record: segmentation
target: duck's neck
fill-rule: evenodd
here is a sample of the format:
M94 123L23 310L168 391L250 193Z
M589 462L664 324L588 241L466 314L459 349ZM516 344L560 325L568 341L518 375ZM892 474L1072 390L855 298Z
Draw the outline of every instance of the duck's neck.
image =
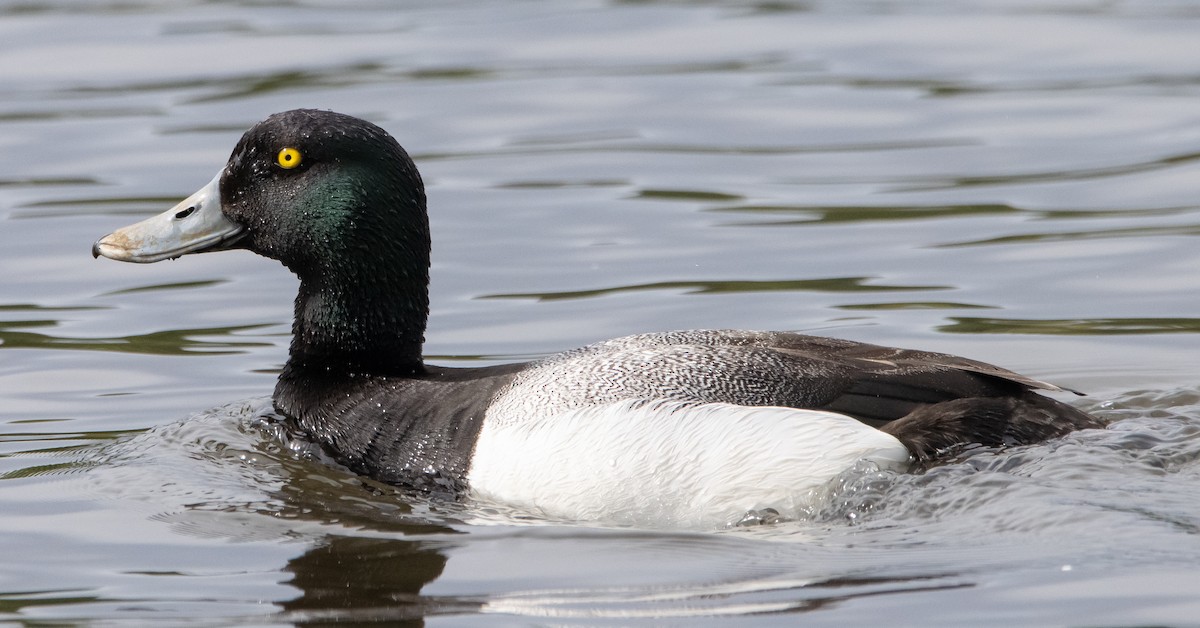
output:
M298 200L296 211L307 220L300 223L301 236L291 235L274 255L300 278L289 357L276 388L276 399L300 398L313 383L377 376L409 376L423 373L422 348L428 315L430 239L423 184L403 150L396 146L386 178L375 169L357 170L344 163L339 177L331 177Z
M365 385L381 377L411 377L423 373L422 346L427 314L427 266L390 265L355 274L326 275L321 282L303 279L296 299L293 333L288 360L277 381L273 396L276 408L284 414L300 421L305 430L314 430L327 418L326 414L344 398L348 386ZM412 275L399 283L389 269L403 268Z
M429 240L427 227L422 220L397 240L382 235L389 231L372 228L346 240L348 246L326 257L320 268L297 270L302 284L296 298L292 340L285 374L315 373L318 377L401 376L423 372L422 348L428 315Z
M327 374L364 375L406 375L422 370L422 347L428 312L427 268L420 269L419 276L405 279L420 280L420 285L398 285L388 275L390 269L383 268L354 276L329 278L319 283L302 281L295 305L295 319L287 369L319 370Z

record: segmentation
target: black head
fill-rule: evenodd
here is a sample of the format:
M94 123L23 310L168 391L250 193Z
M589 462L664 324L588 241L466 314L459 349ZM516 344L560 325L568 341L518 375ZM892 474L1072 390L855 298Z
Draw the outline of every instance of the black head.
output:
M415 165L401 146L384 130L364 120L330 111L294 110L272 115L247 131L234 149L220 179L222 213L246 231L239 245L282 262L302 277L309 272L327 272L351 261L344 256L390 256L388 248L403 247L398 253L426 267L429 243L424 187Z
M313 365L318 368L358 372L407 372L418 369L428 308L429 231L422 180L409 156L387 132L369 122L339 113L314 110L294 110L273 115L249 129L235 147L227 164L211 183L166 212L99 239L92 253L124 261L152 262L195 252L243 248L280 261L301 278L289 366Z

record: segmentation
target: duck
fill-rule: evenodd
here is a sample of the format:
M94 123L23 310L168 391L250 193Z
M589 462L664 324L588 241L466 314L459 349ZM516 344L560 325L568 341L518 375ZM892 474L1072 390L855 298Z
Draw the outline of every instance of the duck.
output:
M279 261L300 279L288 356L273 391L274 408L297 430L354 473L408 490L510 509L551 520L689 528L732 526L754 512L802 518L835 478L855 467L901 474L940 463L966 448L1024 446L1103 425L1096 417L1043 393L1068 390L994 365L957 356L789 332L700 330L645 333L608 340L523 363L463 368L425 363L422 353L429 308L430 231L423 180L408 153L386 130L366 120L326 110L300 109L273 114L246 131L215 178L172 208L94 241L92 256L146 264L196 253L242 249Z

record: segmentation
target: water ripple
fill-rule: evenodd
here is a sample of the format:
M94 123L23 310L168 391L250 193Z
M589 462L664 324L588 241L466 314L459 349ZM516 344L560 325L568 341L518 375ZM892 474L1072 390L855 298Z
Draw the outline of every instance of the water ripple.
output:
M586 290L528 293L500 293L481 295L478 299L533 299L539 301L548 301L590 298L630 292L666 290L679 291L684 294L703 294L798 291L839 293L844 292L858 293L949 290L953 286L925 285L893 285L872 283L879 278L863 276L813 279L780 280L680 281L665 281Z

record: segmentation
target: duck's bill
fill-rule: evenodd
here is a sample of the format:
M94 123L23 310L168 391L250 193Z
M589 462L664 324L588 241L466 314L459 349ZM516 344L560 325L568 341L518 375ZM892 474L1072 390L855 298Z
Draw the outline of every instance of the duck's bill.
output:
M103 256L114 260L138 263L149 263L178 257L185 254L230 248L242 235L243 227L225 217L221 210L220 177L220 172L211 182L166 212L108 234L95 242L92 249L94 257Z

